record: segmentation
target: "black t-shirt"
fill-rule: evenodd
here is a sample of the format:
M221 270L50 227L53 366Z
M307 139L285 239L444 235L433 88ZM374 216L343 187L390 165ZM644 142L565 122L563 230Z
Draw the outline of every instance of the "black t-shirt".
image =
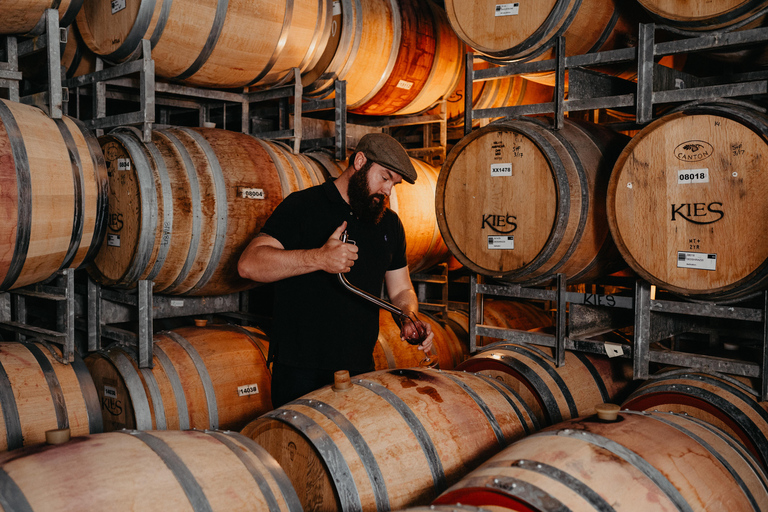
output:
M378 307L344 288L339 282L338 275L320 271L288 278L275 283L273 326L270 341L274 346L277 362L299 367L362 372L372 370L372 353L378 334ZM406 267L405 234L399 218L393 211L387 210L379 224L361 221L352 212L332 181L291 194L279 205L265 224L262 231L278 240L286 250L320 248L346 219L349 238L358 246L358 258L346 277L354 285L374 295L379 296L385 272Z

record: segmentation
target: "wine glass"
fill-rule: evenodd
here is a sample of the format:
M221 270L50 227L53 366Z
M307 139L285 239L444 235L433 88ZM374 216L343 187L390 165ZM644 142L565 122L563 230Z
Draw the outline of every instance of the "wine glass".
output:
M416 317L414 312L413 317L403 314L400 316L401 330L401 337L411 345L420 345L426 339L427 335L426 327L423 322ZM419 367L430 368L439 368L439 363L436 359L432 359L428 350L424 350L425 358L419 362Z

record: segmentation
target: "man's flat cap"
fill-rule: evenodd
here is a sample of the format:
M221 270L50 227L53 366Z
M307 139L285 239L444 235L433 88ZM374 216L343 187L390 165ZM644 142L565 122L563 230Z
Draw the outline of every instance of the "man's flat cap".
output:
M356 147L355 152L361 152L365 155L367 159L401 175L405 181L413 184L417 178L417 174L414 168L410 158L399 142L389 135L382 133L370 133L363 136Z

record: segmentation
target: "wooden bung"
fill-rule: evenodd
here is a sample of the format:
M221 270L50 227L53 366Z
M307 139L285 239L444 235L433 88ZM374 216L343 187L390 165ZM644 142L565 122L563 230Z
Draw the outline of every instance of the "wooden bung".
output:
M62 429L58 429L46 430L45 435L46 443L50 445L56 445L65 443L70 440L70 428L64 428Z
M607 403L595 405L595 410L597 415L599 419L606 421L616 421L618 417L618 413L620 409L619 405Z
M344 392L348 391L352 389L352 385L349 373L347 370L341 370L334 373L334 383L332 387L334 391L339 392Z

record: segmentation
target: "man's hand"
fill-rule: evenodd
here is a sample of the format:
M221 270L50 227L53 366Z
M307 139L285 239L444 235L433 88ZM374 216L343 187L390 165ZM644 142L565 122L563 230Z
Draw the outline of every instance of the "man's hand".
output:
M350 271L355 261L358 257L358 248L355 244L342 242L341 239L342 234L346 228L348 222L344 221L333 233L319 250L319 263L324 271L331 273L345 273Z

